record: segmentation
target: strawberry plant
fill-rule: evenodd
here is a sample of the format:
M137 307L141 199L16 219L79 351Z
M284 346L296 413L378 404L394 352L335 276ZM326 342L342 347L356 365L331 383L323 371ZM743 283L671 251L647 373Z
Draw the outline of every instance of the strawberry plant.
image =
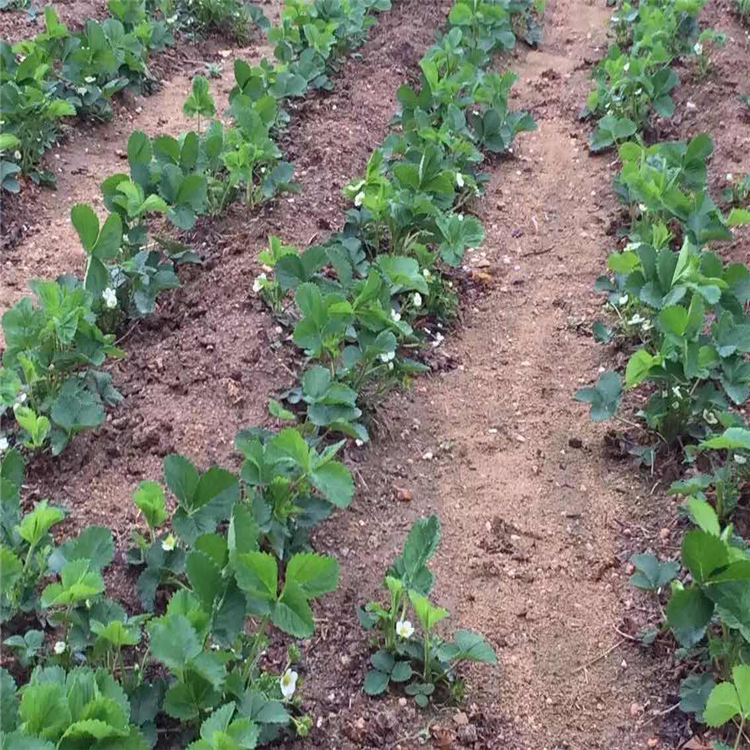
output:
M45 574L53 547L49 530L65 518L62 509L50 505L45 501L40 502L29 512L22 514L20 504L20 493L24 475L24 461L18 450L11 450L4 455L0 464L0 476L3 485L2 496L3 517L0 526L0 559L2 563L2 586L0 590L0 621L5 623L21 612L33 612L39 609L38 583Z
M450 615L446 609L433 605L428 597L435 580L426 564L437 548L440 537L440 524L436 516L420 519L415 523L406 540L402 554L398 556L387 572L384 583L390 597L386 607L375 600L357 611L361 625L373 634L373 642L379 648L370 658L372 668L365 674L364 691L370 695L378 695L386 691L389 685L400 686L421 707L426 707L430 701L448 695L454 699L463 697L463 683L457 676L457 667L465 661L496 664L496 654L480 635L467 630L456 630L452 640L445 640L436 633L436 625ZM421 629L421 638L408 618L410 606Z
M3 413L12 410L21 429L17 439L33 448L41 448L49 441L53 455L60 453L72 436L83 429L98 427L104 419L104 406L117 404L122 398L112 385L110 375L91 368L100 367L110 356L120 356L120 352L113 344L113 337L104 334L96 325L92 297L88 292L72 283L35 281L30 284L38 300L36 307L29 297L24 297L3 315L2 322L6 345L0 377L3 385L0 396Z

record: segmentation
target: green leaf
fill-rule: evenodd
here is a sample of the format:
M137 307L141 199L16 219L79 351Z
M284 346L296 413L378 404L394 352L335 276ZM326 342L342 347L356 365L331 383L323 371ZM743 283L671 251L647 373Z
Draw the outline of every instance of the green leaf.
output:
M708 502L699 499L695 497L690 497L687 502L688 509L693 520L699 528L708 533L718 537L721 532L719 521L715 511Z
M638 350L633 354L628 362L626 369L625 381L627 388L633 388L647 378L653 368L661 363L661 358L657 355L651 355L644 350Z
M719 727L730 721L735 716L742 714L742 708L737 690L734 684L728 682L724 682L715 686L710 694L703 714L705 723L711 727Z
M395 665L390 675L391 680L395 682L404 682L409 680L414 673L409 662L407 661L398 661Z
M186 99L183 106L183 113L190 117L197 115L211 117L215 112L215 105L209 91L209 83L205 76L197 75L192 78L192 89L191 93Z
M427 562L434 554L440 541L441 535L440 521L436 514L431 516L419 518L412 527L405 542L403 552L399 559L403 563L404 577L404 585L410 588L421 578L423 569Z
M409 591L409 597L415 612L425 633L429 634L433 627L439 622L449 616L449 612L445 608L433 606L427 597L420 594L414 591Z
M116 257L122 244L122 236L123 232L122 221L118 214L112 213L106 219L102 227L92 253L96 257L102 260L111 260Z
M313 484L325 497L328 501L340 508L348 508L354 493L354 482L348 469L341 463L334 461L330 461L310 472L310 480Z
M310 469L310 450L304 439L296 429L292 428L285 428L274 437L269 443L268 448L271 453L280 460L290 461L300 467L305 473L309 473Z
M91 253L95 245L99 235L99 221L96 214L90 205L86 204L76 204L71 210L71 221L80 239L82 246L87 253Z
M51 413L52 421L69 435L85 428L93 428L98 426L104 421L104 410L99 399L79 381L75 379L70 379L65 382L52 405Z
M471 661L492 664L497 664L497 658L494 651L481 635L468 630L460 629L455 632L454 639L455 644L458 648L458 652L454 658Z
M61 509L54 506L49 506L47 501L43 500L36 505L33 511L25 515L18 529L20 536L32 547L36 546L44 537L51 527L62 521L66 515Z
M209 556L197 550L192 550L186 557L186 573L192 588L207 610L210 611L217 596L221 594L223 589L222 576L221 570Z
M24 446L37 449L42 447L51 429L51 424L49 419L43 415L38 416L31 408L19 405L15 405L13 410L16 421L19 425L28 435L28 440L24 440Z
M0 594L7 597L12 592L16 584L22 577L24 566L22 562L11 550L4 546L0 546Z
M50 555L49 562L49 568L54 572L60 572L66 563L75 560L86 560L92 569L101 570L112 562L114 555L114 545L112 533L108 528L99 526L89 526L82 530L76 538L65 542Z
M369 670L366 674L364 684L364 692L372 696L380 695L387 689L390 679L389 675L378 670Z
M595 386L580 389L574 394L574 399L580 402L591 404L590 418L595 422L602 422L613 416L617 409L622 391L619 375L612 371L601 374Z
M234 506L227 535L227 539L229 558L232 566L236 566L236 555L258 550L258 542L260 531L249 505L239 502Z
M235 576L238 585L248 596L271 602L276 600L278 595L277 563L274 557L268 553L257 551L253 551L235 555Z
M717 536L701 530L690 530L683 538L681 551L683 564L690 572L694 580L700 583L706 582L714 571L726 565L730 561L726 543Z
M153 656L171 670L176 671L182 670L203 651L202 644L195 630L188 619L183 614L169 614L150 623L148 629L150 640L150 649Z
M296 422L296 417L294 413L284 408L279 402L274 399L269 399L269 405L268 407L270 415L282 421Z
M679 563L673 561L667 562L661 562L653 554L639 554L631 557L631 561L638 571L631 576L630 583L640 589L656 591L664 587L677 576L680 568Z
M704 636L714 610L714 605L696 586L686 589L678 590L674 592L666 608L667 620L680 644L687 649L696 645Z
M141 482L135 492L133 498L134 502L145 518L148 525L152 530L157 528L162 525L168 516L165 505L165 498L163 489L160 484L147 480Z
M98 570L91 570L89 561L80 558L64 564L60 572L61 582L48 585L41 594L41 605L46 608L57 606L70 606L80 604L91 598L94 598L104 592L104 582Z
M738 208L734 208L730 212L727 218L727 224L731 227L750 224L750 210Z
M67 699L62 685L55 682L40 682L27 685L22 696L19 708L19 718L25 732L39 737L46 740L57 740L71 723L72 719Z
M742 709L742 713L745 718L750 717L750 665L744 664L738 664L733 667L732 675L737 691Z
M297 638L306 638L312 635L314 631L314 624L313 615L304 592L293 581L287 581L281 596L272 611L272 622L283 631Z
M0 667L0 732L5 733L11 732L17 727L18 711L18 699L16 695L16 684L13 678L5 668Z
M707 673L690 674L681 682L679 691L680 699L680 708L683 712L695 714L698 721L703 722L703 713L709 696L715 685L715 682L711 674Z
M334 590L338 583L339 568L337 560L333 557L320 555L315 553L298 553L291 558L286 570L286 582L293 582L308 599L315 598Z
M750 451L750 429L738 427L729 427L722 435L714 437L702 442L700 445L700 449L727 450L746 450Z
M164 458L163 467L165 480L169 488L176 497L180 504L188 508L192 507L192 502L200 476L198 472L188 459L178 454L171 454Z
M128 626L119 620L113 620L105 625L95 620L91 622L91 631L100 638L119 648L126 646L136 646L140 641L140 629L136 626Z

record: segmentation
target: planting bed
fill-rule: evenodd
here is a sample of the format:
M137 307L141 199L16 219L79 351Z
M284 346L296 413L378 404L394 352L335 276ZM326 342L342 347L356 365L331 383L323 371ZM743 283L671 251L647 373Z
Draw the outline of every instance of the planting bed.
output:
M595 344L591 325L607 318L594 282L604 272L608 254L623 249L630 217L611 187L618 153L589 154L590 123L579 120L595 64L607 53L610 8L604 1L550 0L540 19L542 42L495 54L492 68L517 74L509 108L529 111L538 129L519 133L507 154L486 153L484 194L459 209L480 219L485 237L444 275L459 292L458 316L452 325L433 316L412 320L427 342L417 356L426 371L375 400L365 417L371 441L349 438L336 457L348 467L356 488L352 504L316 526L310 537L314 552L339 558L339 586L314 603L315 631L299 641L299 710L311 716L306 738L283 735L279 746L299 748L469 748L494 750L682 748L710 750L720 740L750 748L746 729L709 730L680 708L679 683L699 662L678 659L669 626L648 646L641 644L642 631L660 624L670 587L653 597L631 586L632 556L647 550L661 560L677 560L690 519L667 488L686 471L681 450L664 451L649 468L636 468L628 449L647 443L636 411L646 399L630 391L622 408L623 421L594 424L572 394L605 371L624 368L635 346ZM421 61L454 4L451 0L394 0L368 31L366 41L330 71L332 88L283 101L290 122L276 140L284 159L294 163L298 192L279 194L252 208L237 200L215 216L201 215L191 228L177 231L158 215L150 228L171 233L197 252L203 262L179 267L180 287L160 294L153 313L120 325L114 337L126 355L103 366L123 398L99 427L76 434L60 454L29 450L21 500L25 512L45 497L66 510L66 519L52 530L57 545L92 525L110 528L115 556L103 572L107 593L131 614L142 612L135 571L126 560L133 529L146 526L131 498L142 480L161 480L164 457L179 452L203 470L214 464L238 473L243 461L232 442L243 427L280 428L267 404L297 386L309 363L293 339L295 309L290 293L276 317L252 284L271 269L257 257L273 235L303 251L343 228L344 214L363 199L342 192L388 135L402 83L418 87ZM114 172L128 172L128 138L133 131L176 136L196 125L182 110L194 75L206 75L205 63L222 63L222 77L208 80L218 116L228 124L234 60L273 59L274 44L256 29L247 45L214 36L177 44L152 58L160 87L148 97L125 93L116 102L113 120L104 124L69 123L43 163L58 176L56 192L24 181L19 195L3 198L0 304L4 312L27 293L27 280L84 272L87 255L69 218L73 205L88 202L104 218L100 183ZM431 599L450 611L450 625L481 633L497 655L497 664L464 664L465 698L419 707L397 687L375 698L362 691L372 649L354 608L384 597L383 577L416 520L434 514L440 518L443 539L429 565L436 579ZM652 117L644 132L648 142L689 139L704 131L715 141L707 185L717 200L731 176L750 174L750 109L738 97L750 94L750 37L728 2L708 2L698 24L726 33L725 46L711 50L708 72L700 76L694 54L672 63L679 76L673 117ZM750 228L741 225L716 250L726 262L750 262ZM17 12L0 14L0 35L14 42L39 31ZM260 664L275 674L287 669L286 637L276 630ZM750 537L747 486L742 483L733 522L740 538ZM157 748L184 747L176 720L160 726ZM72 26L97 8L60 3L59 16ZM20 685L28 673L4 647L1 661ZM29 613L5 630L13 635L40 625ZM279 22L282 1L261 5L272 24ZM50 648L59 638L48 621L44 637ZM11 410L3 416L3 435L14 431ZM740 401L733 408L747 422L746 405ZM747 664L748 644L735 661ZM420 306L404 294L398 304Z

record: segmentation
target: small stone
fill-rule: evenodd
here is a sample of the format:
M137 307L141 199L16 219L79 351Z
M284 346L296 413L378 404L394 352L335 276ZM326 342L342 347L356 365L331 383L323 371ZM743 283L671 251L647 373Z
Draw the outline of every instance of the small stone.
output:
M643 706L640 704L635 702L630 705L630 715L635 718L640 715L643 711Z
M400 502L410 502L412 499L412 495L408 489L399 487L394 488L396 500Z
M466 726L469 722L467 714L462 711L456 713L453 718L454 723L458 726Z
M431 451L427 451L422 455L422 459L426 461L430 461L434 459L434 455Z
M570 437L568 443L570 447L576 449L582 449L583 443L581 439L577 437Z

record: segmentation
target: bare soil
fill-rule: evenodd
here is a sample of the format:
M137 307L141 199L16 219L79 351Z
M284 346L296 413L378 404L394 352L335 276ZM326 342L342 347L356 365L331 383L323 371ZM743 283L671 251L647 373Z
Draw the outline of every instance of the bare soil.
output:
M0 11L0 38L11 44L34 36L44 30L44 3L35 3L31 2L27 8L11 9ZM57 0L52 4L61 22L66 24L70 29L75 30L82 28L88 18L100 20L108 16L106 0Z
M693 731L675 706L678 671L662 646L642 651L633 636L655 617L651 605L627 585L629 557L647 546L662 555L676 554L675 500L607 447L607 427L593 425L571 393L611 365L614 353L594 343L589 330L602 304L591 288L616 240L610 233L620 214L610 187L613 156L589 157L585 126L577 120L592 64L604 53L609 10L603 1L551 0L543 18L544 40L539 50L521 49L498 64L520 74L513 106L531 110L540 129L521 138L511 158L489 164L490 185L476 209L488 232L485 244L465 260L463 321L430 356L434 371L408 392L392 394L373 417L373 446L346 452L359 486L354 505L318 529L314 545L341 558L342 584L316 610L316 635L303 647L304 697L316 723L311 737L288 748L485 748L493 750L625 750L680 747ZM231 443L238 429L267 422L266 399L291 384L302 363L285 333L250 293L258 253L270 232L302 247L340 225L344 204L340 190L386 133L399 83L417 78L417 62L445 17L449 0L400 0L374 27L359 57L346 61L331 95L311 97L297 105L282 149L295 161L301 192L250 213L238 205L216 221L202 220L190 237L207 259L204 267L183 271L184 288L164 297L155 315L128 331L122 345L129 355L111 371L126 400L99 431L79 436L60 458L36 458L29 481L31 497L51 497L72 510L66 533L90 523L106 523L117 536L117 557L107 576L114 592L135 608L134 581L122 557L136 518L130 497L140 479L160 477L162 456L176 449L202 464L239 465ZM451 611L451 624L484 632L499 654L499 667L466 670L466 704L424 713L394 697L373 701L360 693L368 649L353 608L379 595L382 576L416 517L438 513L444 537L434 564L437 600ZM121 166L117 153L132 128L174 133L187 126L180 111L189 76L177 77L129 119L77 135L60 150L60 191L33 198L38 229L3 256L3 306L19 296L26 278L80 268L82 257L66 216L72 202L95 200L102 177ZM736 96L749 90L741 71L750 70L748 39L723 2L709 5L705 21L729 34L708 78L698 81L689 67L681 71L677 121L662 125L662 136L685 138L707 129L717 142L713 166L717 191L726 172L750 171L750 130ZM747 262L750 236L746 230L720 250ZM232 85L229 63L218 92Z

